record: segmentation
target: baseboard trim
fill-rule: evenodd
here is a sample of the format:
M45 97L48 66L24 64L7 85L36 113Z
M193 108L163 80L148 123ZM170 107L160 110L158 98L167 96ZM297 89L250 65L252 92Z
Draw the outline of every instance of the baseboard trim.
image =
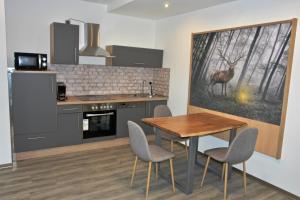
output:
M12 163L8 163L10 164L6 164L0 165L0 170L4 169L11 168L13 167Z

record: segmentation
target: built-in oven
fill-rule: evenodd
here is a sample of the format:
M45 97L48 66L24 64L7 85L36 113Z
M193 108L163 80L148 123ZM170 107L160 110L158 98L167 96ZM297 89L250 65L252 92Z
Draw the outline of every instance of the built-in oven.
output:
M109 136L116 136L116 107L118 107L114 104L96 104L94 105L84 105L83 108L83 139L88 139L99 138Z

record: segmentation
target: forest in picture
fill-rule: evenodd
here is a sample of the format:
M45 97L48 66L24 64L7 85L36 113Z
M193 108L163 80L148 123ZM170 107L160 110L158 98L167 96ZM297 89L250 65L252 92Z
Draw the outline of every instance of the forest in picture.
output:
M192 56L190 98L190 105L226 113L273 124L280 126L285 84L287 75L288 55L289 50L292 26L291 21L282 23L221 31L193 34L192 43Z

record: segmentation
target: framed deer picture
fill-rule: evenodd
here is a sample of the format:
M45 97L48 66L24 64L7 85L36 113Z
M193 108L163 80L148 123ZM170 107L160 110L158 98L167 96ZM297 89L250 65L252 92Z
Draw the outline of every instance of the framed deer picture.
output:
M207 111L213 111L230 115L244 120L253 122L257 126L254 122L261 123L265 127L270 125L274 132L274 126L278 128L278 137L277 146L281 152L281 147L284 127L290 76L296 28L296 19L283 21L261 24L192 34L191 63L189 98L189 106L200 108ZM275 156L273 157L281 157L277 147L273 153L267 153Z

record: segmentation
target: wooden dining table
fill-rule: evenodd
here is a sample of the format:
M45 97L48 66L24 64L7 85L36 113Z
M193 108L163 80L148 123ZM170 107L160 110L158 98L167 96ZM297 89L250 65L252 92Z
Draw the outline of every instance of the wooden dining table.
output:
M174 134L181 138L189 139L189 149L187 165L187 170L185 183L181 183L176 180L176 187L182 191L187 194L191 194L193 192L194 180L194 170L195 166L198 147L198 141L199 137L211 135L225 131L230 131L229 145L235 137L237 132L237 128L239 128L248 125L244 122L227 118L213 114L207 113L198 113L194 114L183 115L171 117L145 118L142 121L147 124L160 129L170 134ZM161 136L156 133L155 142L157 145L161 145ZM162 173L159 173L164 177L169 178Z

